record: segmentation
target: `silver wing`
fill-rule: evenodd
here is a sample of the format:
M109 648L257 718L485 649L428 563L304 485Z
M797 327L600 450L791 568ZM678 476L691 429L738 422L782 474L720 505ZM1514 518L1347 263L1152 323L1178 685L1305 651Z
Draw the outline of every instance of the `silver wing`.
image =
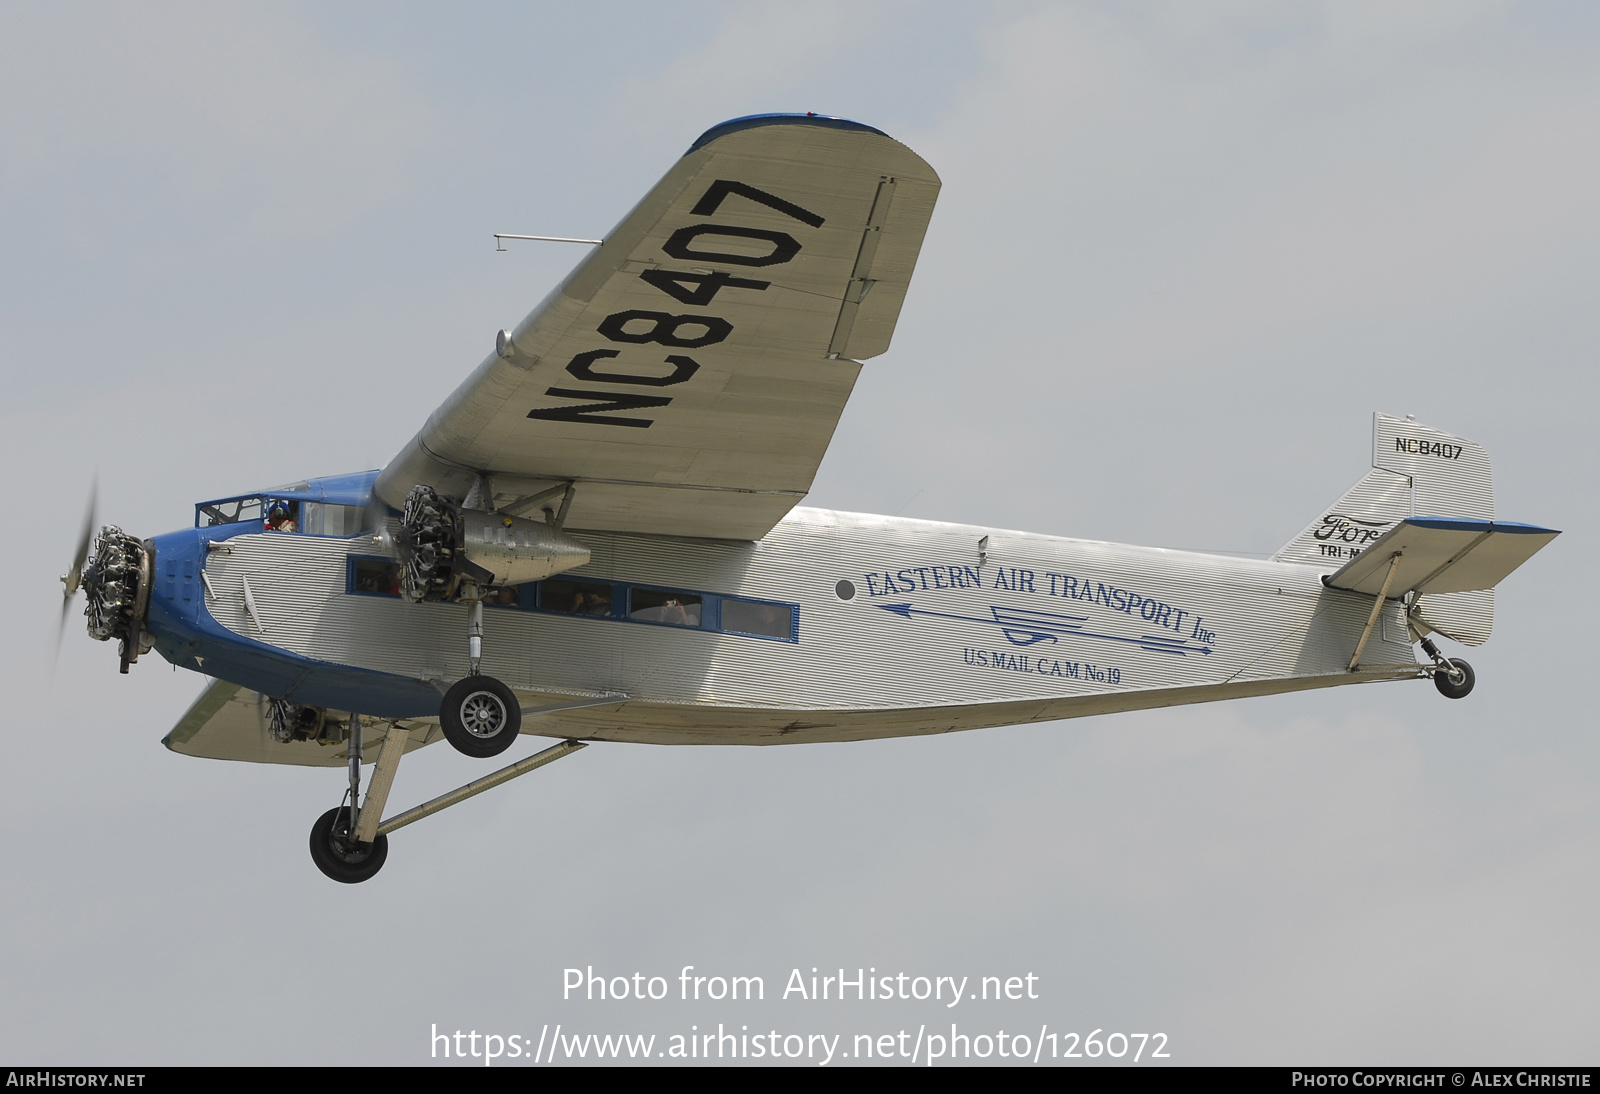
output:
M497 350L446 401L377 479L377 496L397 508L416 482L462 498L485 484L502 510L531 509L565 482L573 485L567 528L758 540L807 493L864 359L887 350L940 186L938 176L919 156L880 132L857 123L807 115L768 115L730 121L707 132L559 287L497 345Z
M346 766L348 757L347 745L342 741L329 745L313 740L276 741L269 730L268 698L223 680L213 680L162 742L172 751L192 756L252 762L325 767ZM435 719L405 719L395 722L369 721L363 734L363 760L372 761L392 724L412 733L406 749L407 753L444 737ZM325 715L339 722L349 717L344 712L330 711Z

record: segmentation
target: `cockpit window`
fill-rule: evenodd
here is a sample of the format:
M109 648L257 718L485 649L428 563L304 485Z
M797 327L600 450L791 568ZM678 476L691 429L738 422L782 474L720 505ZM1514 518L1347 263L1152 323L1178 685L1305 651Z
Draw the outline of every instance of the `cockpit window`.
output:
M302 504L302 518L299 523L299 530L307 534L333 536L352 536L362 531L363 508L359 506L321 503L307 501Z
M258 496L203 503L197 506L196 527L209 527L239 523L245 521L258 521L262 519L262 499Z
M295 533L300 531L300 516L301 504L298 500L273 498L268 500L265 530L270 532Z

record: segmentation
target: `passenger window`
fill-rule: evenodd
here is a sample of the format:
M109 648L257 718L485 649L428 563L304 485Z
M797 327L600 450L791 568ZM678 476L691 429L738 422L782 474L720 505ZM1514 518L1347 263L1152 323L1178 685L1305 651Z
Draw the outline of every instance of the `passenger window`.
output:
M699 627L701 620L701 597L687 593L635 588L630 591L629 618L636 621L646 621L688 627Z
M380 558L355 558L352 592L381 595L400 596L401 570L398 562Z
M793 622L793 608L787 605L772 604L724 597L721 604L721 630L751 635L785 639L791 639Z
M546 611L601 617L610 617L612 604L612 586L605 583L583 582L564 580L547 580L539 584L539 607Z
M198 508L196 527L212 527L262 519L261 499L257 497L236 499L201 504Z
M522 595L520 586L500 586L488 588L483 595L483 603L489 607L520 607L522 603Z

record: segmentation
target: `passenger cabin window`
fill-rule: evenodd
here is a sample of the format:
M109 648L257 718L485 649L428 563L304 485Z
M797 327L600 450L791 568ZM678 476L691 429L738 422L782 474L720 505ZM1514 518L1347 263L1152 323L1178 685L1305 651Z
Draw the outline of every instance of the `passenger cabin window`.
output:
M702 601L700 596L688 593L649 589L630 589L628 618L632 620L698 628L701 622Z
M483 595L483 602L486 607L521 607L523 602L522 597L522 590L520 586L497 586L486 589Z
M724 597L721 601L721 630L757 636L789 640L793 632L794 612L792 606Z
M399 597L402 593L402 571L400 562L386 557L347 555L347 579L346 592L354 594ZM483 602L486 607L520 609L531 606L534 587L531 583L525 586L490 586L483 590Z
M546 580L539 584L539 607L546 611L601 617L610 617L612 609L612 588L611 584L560 580Z
M352 592L379 595L399 596L401 591L401 569L399 563L388 559L369 557L354 557L352 561L350 588Z
M261 520L263 516L260 496L203 503L197 507L196 527L209 527Z
M791 603L755 600L718 594L634 586L621 582L558 578L515 586L493 586L483 590L484 607L525 612L542 612L714 632L793 643L799 642L799 606ZM347 593L399 598L402 581L401 565L390 557L347 555Z

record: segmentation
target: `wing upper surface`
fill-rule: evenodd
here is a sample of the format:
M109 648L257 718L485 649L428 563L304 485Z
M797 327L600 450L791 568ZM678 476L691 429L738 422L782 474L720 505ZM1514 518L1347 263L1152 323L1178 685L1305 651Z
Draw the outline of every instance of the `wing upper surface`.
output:
M379 496L396 507L418 481L463 498L484 474L500 507L569 481L574 483L568 528L747 539L763 536L808 490L860 368L856 361L887 350L939 188L938 176L916 153L874 129L836 119L781 115L736 120L710 130L434 414L376 482Z

